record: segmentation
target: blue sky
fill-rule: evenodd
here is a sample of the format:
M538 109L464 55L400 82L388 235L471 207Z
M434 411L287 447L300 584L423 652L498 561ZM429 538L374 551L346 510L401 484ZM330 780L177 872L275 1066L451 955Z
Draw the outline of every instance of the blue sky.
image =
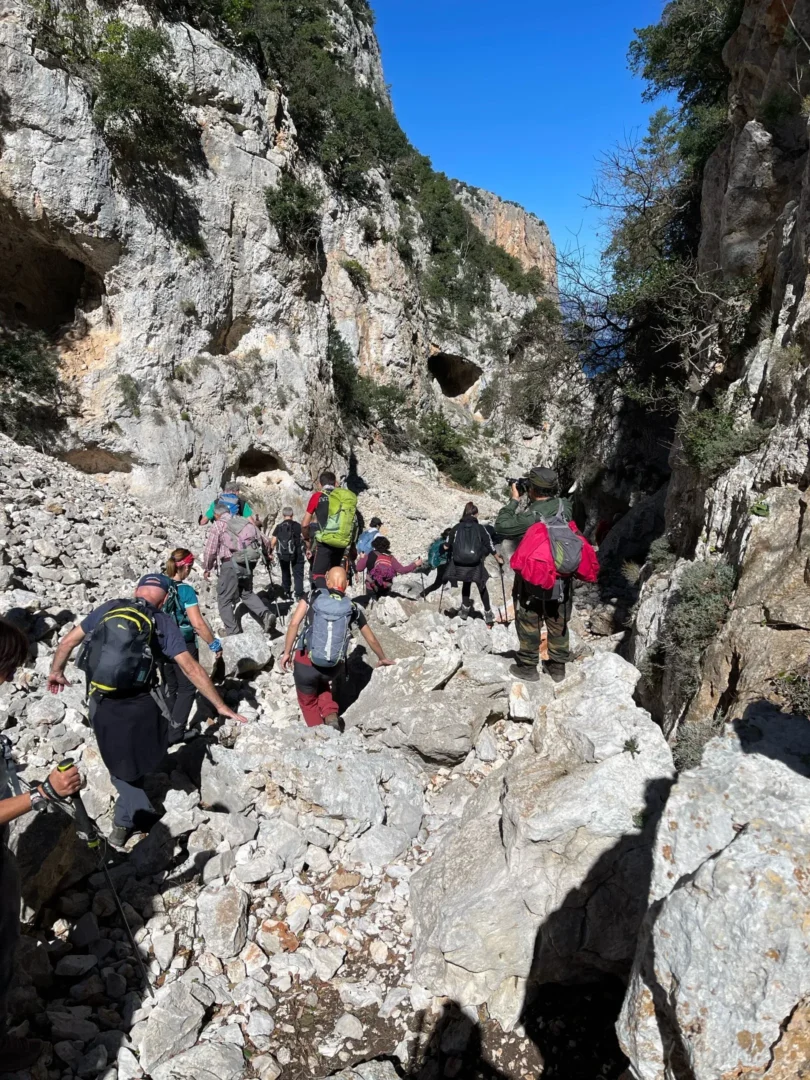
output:
M384 66L399 120L414 145L432 158L435 168L522 204L547 222L559 248L571 246L575 232L594 255L598 222L594 211L586 212L581 196L589 194L599 153L643 126L655 106L641 102L642 83L628 72L626 54L634 29L659 20L663 0L499 0L373 0Z

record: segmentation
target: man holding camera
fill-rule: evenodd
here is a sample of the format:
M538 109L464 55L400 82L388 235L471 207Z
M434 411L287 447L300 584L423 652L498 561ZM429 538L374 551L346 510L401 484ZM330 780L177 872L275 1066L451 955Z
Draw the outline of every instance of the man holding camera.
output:
M565 665L570 659L568 626L571 604L571 583L559 580L553 589L545 589L526 583L516 571L513 591L516 626L520 645L516 663L510 667L510 673L523 681L537 681L542 629L544 624L547 630L549 660L544 663L544 669L556 683L565 678ZM519 541L532 525L552 519L561 510L569 521L572 516L571 502L558 496L558 477L555 470L536 466L525 479L511 482L511 500L499 513L494 525L499 537ZM528 506L521 511L520 502L523 494L528 495Z

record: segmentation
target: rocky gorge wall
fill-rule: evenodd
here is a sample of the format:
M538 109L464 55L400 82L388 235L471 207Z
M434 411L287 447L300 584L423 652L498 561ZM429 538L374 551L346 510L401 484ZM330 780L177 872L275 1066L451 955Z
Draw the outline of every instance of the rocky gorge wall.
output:
M374 200L368 205L342 197L317 166L303 161L283 90L243 56L185 22L157 22L173 46L172 77L186 89L186 119L199 136L199 150L178 169L165 169L138 183L117 163L93 119L92 93L84 79L42 39L37 5L15 0L5 5L0 27L0 66L3 96L0 178L3 315L12 325L44 330L58 346L65 376L77 394L77 407L55 448L76 466L193 516L227 478L262 478L271 510L279 485L303 490L324 463L345 468L348 453L332 394L327 332L330 323L347 343L359 372L404 389L420 410L452 405L452 414L468 425L478 395L500 362L487 344L494 330L509 336L535 298L513 293L494 277L491 307L460 329L424 297L419 278L429 256L417 214L407 257L398 241L403 213L383 175L373 176ZM319 218L321 249L318 272L285 247L268 217L265 195L293 165L322 196ZM464 190L483 234L514 252L525 268L541 269L551 290L555 282L555 252L544 224L492 195ZM372 29L341 2L333 15L358 84L373 86L387 108L379 50ZM120 10L130 26L154 25L148 10L133 3ZM105 13L91 3L94 18Z

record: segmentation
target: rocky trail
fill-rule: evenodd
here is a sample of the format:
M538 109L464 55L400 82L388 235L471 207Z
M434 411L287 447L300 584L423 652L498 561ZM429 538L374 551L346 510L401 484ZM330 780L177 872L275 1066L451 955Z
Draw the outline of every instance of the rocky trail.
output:
M148 790L165 815L147 837L135 836L125 857L108 848L109 865L155 989L154 1000L146 994L105 882L61 814L17 822L13 842L22 872L28 924L12 1008L18 1031L47 1037L53 1049L33 1077L186 1077L323 1077L370 1058L382 1059L357 1076L420 1075L423 1064L443 1075L478 1075L478 1058L509 1076L536 1075L546 1057L551 1077L555 1052L615 1075L621 1058L606 1011L595 1046L593 1029L582 1030L581 1007L549 998L544 1054L526 1030L504 1034L518 1023L519 1003L501 979L533 937L531 921L502 927L504 940L486 940L476 920L463 933L481 938L469 990L458 984L464 961L454 956L436 912L469 903L446 874L460 869L475 891L505 855L491 837L464 835L481 819L471 807L496 797L507 771L534 760L538 717L561 704L565 714L588 713L584 677L556 690L548 678L534 687L512 682L507 672L515 629L452 617L452 599L440 616L437 595L431 604L406 598L379 602L371 620L397 665L373 675L357 649L344 693L357 698L345 713L345 733L303 727L290 678L274 668L282 637L268 638L246 615L242 636L225 640L225 698L249 717L249 725L211 725L203 737L171 750ZM127 593L145 567L155 566L178 541L199 548L200 531L149 512L142 504L4 439L1 610L23 623L36 646L36 661L1 691L7 727L22 778L36 777L65 754L77 760L86 779L84 801L103 833L109 829L114 792L86 721L82 677L69 668L72 686L58 699L45 694L44 679L55 642L81 615L106 597ZM651 760L666 773L670 759L656 728L631 706L632 668L610 653L585 660L598 684L611 683L619 670L631 727L656 744ZM479 984L491 1001L489 1010L472 1006ZM417 595L421 580L404 578L404 592ZM203 581L204 610L215 611ZM453 842L464 847L456 869ZM483 889L487 905L502 898Z

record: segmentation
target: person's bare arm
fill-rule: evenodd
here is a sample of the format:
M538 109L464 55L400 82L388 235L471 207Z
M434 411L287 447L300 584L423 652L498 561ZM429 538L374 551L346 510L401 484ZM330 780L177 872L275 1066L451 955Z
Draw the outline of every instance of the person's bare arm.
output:
M65 798L77 793L81 787L81 778L75 766L62 772L57 769L52 770L48 779L58 796ZM0 800L0 827L20 817L32 809L31 797L28 792L22 795ZM37 785L42 794L48 797L40 785Z
M286 633L284 651L280 660L280 667L282 671L288 671L291 655L300 626L307 613L308 603L304 598L298 604L290 620Z
M369 626L366 625L361 628L360 633L369 645L379 660L379 666L392 666L395 662L386 657L382 646Z
M210 626L202 614L198 605L193 605L186 609L189 621L196 634L209 646L216 638Z
M193 684L214 707L219 715L234 719L242 723L246 723L247 719L228 707L224 702L210 678L198 662L185 650L173 658L183 672Z
M73 651L83 640L86 635L80 625L73 628L58 645L52 662L50 672L47 679L47 689L55 695L67 686L71 685L69 680L64 676L64 670Z

